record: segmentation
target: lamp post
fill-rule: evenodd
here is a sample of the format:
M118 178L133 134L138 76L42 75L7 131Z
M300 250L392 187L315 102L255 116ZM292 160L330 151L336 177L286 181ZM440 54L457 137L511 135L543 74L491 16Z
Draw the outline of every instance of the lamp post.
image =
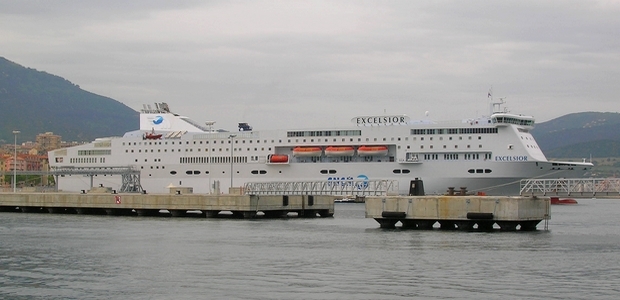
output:
M13 192L16 193L16 187L17 161L17 147L16 149L17 141L17 135L21 132L17 130L15 130L13 131L14 137L14 156L13 179Z
M233 147L233 141L236 136L236 134L231 134L229 135L231 150L231 154L230 161L231 165L230 174L230 186L232 189L233 185L233 156L234 152Z
M211 151L212 153L211 143L212 141L211 136L213 131L212 129L213 125L217 122L213 121L208 121L204 123L208 126L209 126L208 145L209 162L208 169L209 175L208 173L209 181L209 194L213 193L212 192L211 173L212 156Z

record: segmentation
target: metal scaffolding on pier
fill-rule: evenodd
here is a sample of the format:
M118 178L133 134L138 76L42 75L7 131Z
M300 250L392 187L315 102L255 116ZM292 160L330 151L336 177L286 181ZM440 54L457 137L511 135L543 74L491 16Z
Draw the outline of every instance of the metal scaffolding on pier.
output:
M561 178L559 179L529 179L521 180L520 187L520 195L523 196L584 196L620 196L620 178L583 178L571 179Z
M394 180L345 180L341 181L308 181L286 182L249 182L244 185L244 193L252 195L344 195L367 196L379 196L386 195L390 193L397 193L398 189L398 182Z

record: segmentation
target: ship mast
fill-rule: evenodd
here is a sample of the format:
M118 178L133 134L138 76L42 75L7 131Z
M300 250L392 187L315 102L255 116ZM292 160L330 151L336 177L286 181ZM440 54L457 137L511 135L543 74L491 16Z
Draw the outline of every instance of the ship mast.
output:
M507 112L505 108L502 112L501 106L505 103L504 99L506 98L504 97L499 98L496 100L494 99L492 93L492 89L490 89L488 93L490 115L497 113Z

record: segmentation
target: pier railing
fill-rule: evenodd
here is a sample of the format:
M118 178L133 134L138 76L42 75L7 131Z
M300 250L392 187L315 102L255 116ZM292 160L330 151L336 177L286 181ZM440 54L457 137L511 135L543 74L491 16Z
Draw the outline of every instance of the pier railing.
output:
M616 196L620 195L620 178L586 178L570 179L562 178L560 179L529 179L521 180L520 187L520 195L525 196L531 195L544 196Z
M244 185L244 193L254 195L345 195L368 196L379 196L386 195L390 193L397 193L398 189L398 182L394 180L345 180L341 181L308 181L286 182L249 182Z

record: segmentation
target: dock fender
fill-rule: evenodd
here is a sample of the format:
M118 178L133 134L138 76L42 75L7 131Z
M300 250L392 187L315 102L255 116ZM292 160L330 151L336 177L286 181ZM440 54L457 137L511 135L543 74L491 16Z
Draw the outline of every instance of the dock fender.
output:
M389 211L383 211L381 215L384 218L402 218L406 217L406 213L405 212Z
M467 215L467 219L489 220L492 220L493 218L493 213L489 213L473 212L468 212Z

